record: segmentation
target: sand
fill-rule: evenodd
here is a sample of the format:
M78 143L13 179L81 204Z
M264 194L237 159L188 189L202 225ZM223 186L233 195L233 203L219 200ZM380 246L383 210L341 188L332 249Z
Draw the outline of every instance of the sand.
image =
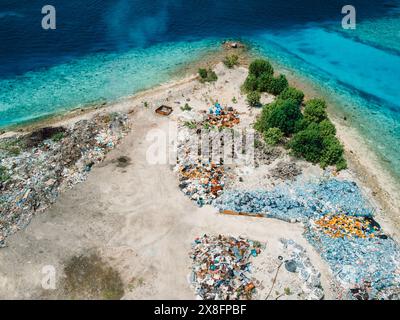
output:
M120 274L125 292L122 299L194 299L195 295L187 280L191 265L191 261L188 255L192 240L203 234L224 234L245 237L267 243L267 254L259 255L258 265L262 265L262 259L268 259L280 253L277 249L280 238L292 239L305 248L313 264L321 273L322 284L327 299L334 298L335 294L330 287L331 276L328 267L315 250L302 236L303 228L301 224L294 224L271 219L227 216L219 214L210 206L199 208L180 192L176 175L171 169L171 164L149 165L146 156L148 145L146 138L151 129L166 132L181 114L180 107L190 98L189 104L197 110L206 109L209 104L208 97L217 98L222 105L230 104L234 95L238 102L233 105L241 114L242 126L249 125L258 111L249 109L239 89L246 76L247 69L240 67L230 70L219 64L215 68L220 79L214 84L201 84L192 76L165 84L100 109L76 115L53 123L58 125L67 124L98 112L111 111L128 111L133 123L132 130L118 147L109 153L103 163L95 166L86 181L61 194L56 203L44 213L35 217L27 228L18 232L7 239L8 246L0 250L0 299L43 298L72 298L64 290L65 276L64 267L72 257L96 251L102 259ZM56 273L56 290L44 290L41 285L42 268L47 265L54 265ZM361 159L363 150L351 144L350 131L339 128L341 140ZM161 104L169 104L175 109L169 119L155 114L154 109ZM395 215L382 216L379 211L377 219L382 219L393 235L397 235L396 225L391 221L398 221ZM388 184L382 183L374 198L380 204L381 197L391 197L393 190L386 190ZM299 161L304 171L317 176L323 171L317 167ZM272 274L260 272L258 276L266 289L271 285ZM344 177L357 174L358 167L351 160L349 169L340 175ZM293 283L292 276L282 271L280 278L281 283ZM121 156L128 157L127 166L119 167L117 159ZM362 184L366 193L371 193L367 178ZM263 102L271 101L271 96L263 95ZM144 107L144 101L148 102L148 108Z

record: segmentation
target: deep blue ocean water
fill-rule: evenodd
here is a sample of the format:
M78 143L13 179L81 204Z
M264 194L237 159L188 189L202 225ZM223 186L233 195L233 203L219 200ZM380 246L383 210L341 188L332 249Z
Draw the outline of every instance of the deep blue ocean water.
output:
M345 30L341 28L341 7L348 3L342 1L292 0L280 1L258 0L150 0L52 0L40 1L0 0L0 128L101 101L111 101L165 81L181 66L218 47L223 38L239 38L250 42L258 52L318 84L324 91L337 99L339 107L359 130L382 159L389 164L395 174L400 178L400 0L350 1L357 11L357 30ZM43 30L41 26L41 7L50 3L57 9L57 30Z

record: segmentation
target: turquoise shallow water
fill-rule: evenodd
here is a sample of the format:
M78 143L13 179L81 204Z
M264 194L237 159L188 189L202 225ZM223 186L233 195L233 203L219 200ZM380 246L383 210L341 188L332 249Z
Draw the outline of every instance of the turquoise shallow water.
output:
M13 78L0 80L0 127L24 122L72 109L77 107L104 101L112 101L169 80L174 71L186 64L197 59L207 52L218 48L217 41L210 39L192 42L178 42L156 45L146 49L136 48L126 52L120 53L96 54L41 70L29 72Z
M50 34L53 42L49 42L45 35L38 31L30 37L16 37L9 31L0 33L8 44L9 53L0 50L0 56L5 62L0 67L4 75L0 74L0 127L17 124L99 102L112 101L169 80L174 71L186 64L219 47L220 41L228 36L241 37L253 44L256 52L266 56L316 84L335 104L341 113L346 115L350 124L357 127L368 143L388 166L400 182L400 40L400 18L397 11L392 14L369 15L358 21L357 30L344 30L340 28L340 6L332 5L318 8L319 22L296 2L292 13L291 5L283 6L276 2L252 1L253 8L244 2L230 10L221 5L214 8L213 14L206 19L205 13L194 15L195 21L184 19L185 14L193 11L193 4L163 7L162 12L153 12L157 6L137 2L129 12L130 2L123 0L114 8L114 2L106 1L111 8L103 8L102 3L96 0L90 1L100 15L93 15L95 31L85 24L79 30L84 33L75 33L75 24L60 27L60 33L65 32L64 41L57 42L57 34ZM131 17L139 13L138 7L146 11L148 23L142 23L138 32L137 23L130 25ZM21 17L29 17L28 13L16 11L12 14L6 12L0 19L22 23ZM62 10L62 14L74 15L75 8L70 1L72 12ZM207 10L201 4L196 2L196 11ZM271 19L266 20L263 14L268 8ZM367 9L362 6L367 12L375 12L375 5ZM137 43L138 34L147 41ZM120 26L114 21L122 21L124 26ZM316 21L313 25L304 21Z
M335 104L342 114L346 115L351 125L359 129L368 144L388 166L395 175L400 179L400 154L399 150L400 132L400 57L392 48L385 50L380 46L374 46L355 40L365 32L363 28L358 37L351 37L341 32L333 32L331 27L324 28L319 26L309 26L305 28L282 32L265 32L251 38L260 53L269 57L315 83Z

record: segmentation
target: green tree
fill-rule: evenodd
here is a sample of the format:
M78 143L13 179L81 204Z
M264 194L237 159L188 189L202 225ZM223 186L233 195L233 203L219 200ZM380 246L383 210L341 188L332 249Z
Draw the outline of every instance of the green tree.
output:
M344 151L343 147L335 136L331 135L330 136L324 137L323 141L324 147L323 151L321 155L320 161L319 161L322 168L324 168L328 166L329 165L333 165L337 164L342 165L345 161L343 157Z
M264 134L264 138L266 143L270 145L275 145L281 141L283 137L283 132L278 128L269 128Z
M256 76L249 74L245 81L243 85L243 88L245 92L249 92L257 90L258 84L258 80Z
M268 92L274 95L278 95L285 90L288 86L288 82L285 76L281 74L277 77L275 79L274 77L272 81L270 90Z
M271 75L267 73L262 73L257 79L257 87L260 92L270 92L271 90L273 81L274 81L272 76Z
M271 76L273 75L274 71L274 70L270 62L264 59L256 59L250 64L249 69L249 74L251 75L253 75L257 78L263 74L268 74Z
M319 124L320 130L322 135L326 137L331 135L335 136L336 134L336 129L332 122L328 119L324 119L326 120L322 120Z
M294 99L300 106L304 98L304 94L302 91L292 87L287 87L280 93L279 98L282 99Z
M315 122L318 123L322 121L323 120L327 119L326 106L326 102L322 99L310 99L306 104L304 110L304 117L311 122Z
M308 161L315 163L319 163L324 147L323 137L321 136L319 128L317 124L312 123L306 129L296 133L292 139L289 143L289 147L291 148L293 154L298 157L302 157Z
M247 96L247 100L248 104L252 107L256 107L260 106L260 97L261 99L260 93L256 91L251 91Z
M295 100L290 99L284 100L279 100L279 99L274 102L271 105L267 110L266 113L264 128L279 128L286 136L294 132L296 122L303 117L302 116L300 109Z

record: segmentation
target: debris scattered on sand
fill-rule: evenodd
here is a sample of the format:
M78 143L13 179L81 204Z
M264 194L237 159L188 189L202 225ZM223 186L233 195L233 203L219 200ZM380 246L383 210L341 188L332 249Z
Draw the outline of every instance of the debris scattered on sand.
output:
M284 183L269 191L262 190L252 191L225 191L221 197L215 200L214 205L221 210L231 210L239 212L257 213L261 213L268 217L277 218L286 221L296 220L307 222L312 217L318 217L330 213L341 213L345 212L350 215L365 216L372 216L372 210L363 198L357 186L349 181L344 181L332 179L315 182L304 183L300 182Z
M89 120L80 120L68 128L40 129L25 136L0 140L0 167L5 168L8 177L0 182L0 247L5 245L4 241L7 236L28 225L34 213L43 210L56 200L61 189L70 187L86 179L88 173L94 164L102 161L109 150L113 149L120 140L126 134L128 127L128 120L126 115L117 113L98 115ZM10 153L10 145L19 147L18 152Z
M211 204L213 200L221 194L224 186L224 170L223 166L212 163L209 164L200 163L196 164L191 164L178 166L178 171L180 184L179 186L183 193L190 197L190 199L195 201L200 206L207 204Z
M270 164L277 159L282 155L282 153L278 148L267 145L262 139L262 138L258 132L256 132L255 135L254 144L255 142L254 149L254 156L255 164L257 167L261 165L268 165Z
M290 162L280 161L276 166L276 167L271 170L271 176L276 179L287 180L294 180L296 177L302 173L301 169L294 162Z
M319 271L313 266L304 248L292 240L281 239L284 251L288 257L285 261L285 268L287 271L296 273L298 277L303 284L301 287L302 293L305 299L314 300L321 300L324 296L324 291L321 285L321 281L320 279L321 275Z
M192 250L190 256L193 261L193 265L190 279L193 287L196 293L201 299L208 300L226 300L251 299L256 287L251 276L251 257L255 257L260 253L263 246L259 242L241 238L228 237L223 235L215 236L205 236L196 239L192 245Z
M222 109L221 113L219 114L208 114L206 119L200 124L202 127L221 128L232 128L236 125L240 123L240 120L238 112L232 108L231 110L226 109Z
M357 217L349 216L342 214L337 215L327 215L322 217L313 223L326 234L333 238L347 238L354 237L365 238L369 237L370 238L375 237L378 232L380 231L380 227L371 219L363 217Z
M388 237L386 239L379 237L347 237L343 238L339 237L332 237L315 228L310 225L307 229L305 236L314 246L328 263L331 269L337 283L337 289L340 293L339 299L359 299L363 297L366 299L375 299L391 296L390 290L394 288L400 289L400 248L394 240ZM360 294L363 289L365 294Z

